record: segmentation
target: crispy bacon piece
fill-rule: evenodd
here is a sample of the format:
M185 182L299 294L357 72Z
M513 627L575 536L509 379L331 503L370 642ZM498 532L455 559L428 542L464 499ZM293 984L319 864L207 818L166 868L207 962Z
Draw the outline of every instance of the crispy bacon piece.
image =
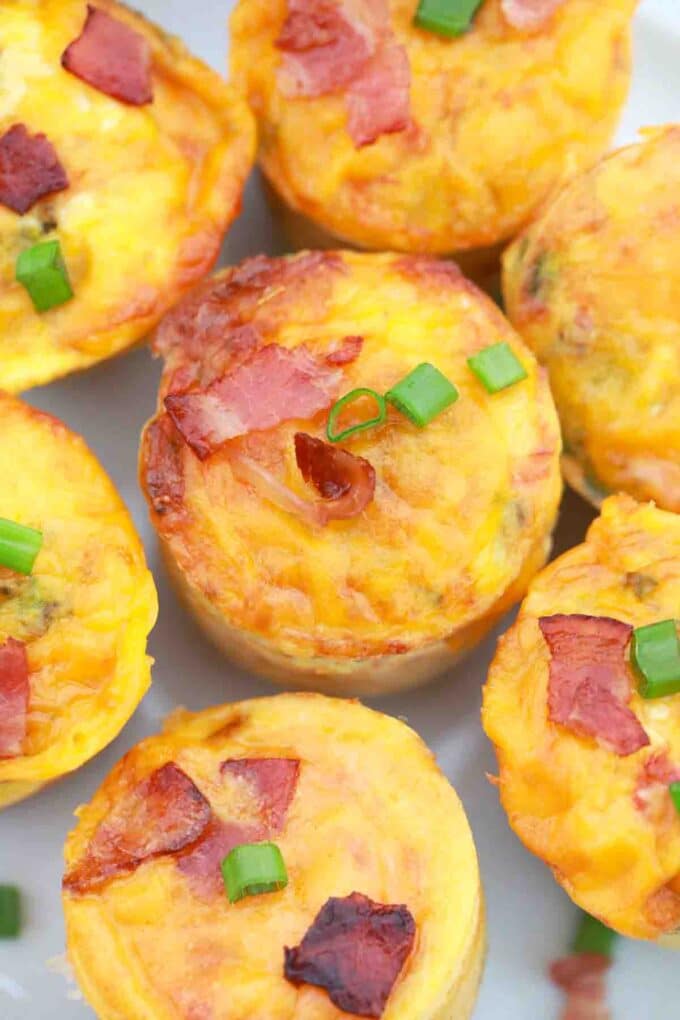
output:
M406 906L387 906L375 903L365 896L356 892L345 898L330 898L324 905L298 947L285 949L284 973L287 980L296 985L306 983L325 988L331 1000L338 1009L360 1016L380 1018L393 988L413 947L416 929L414 919Z
M23 216L43 197L69 188L69 180L53 146L44 134L30 135L25 125L16 123L0 139L0 204Z
M151 70L151 52L149 44L143 35L96 6L88 4L86 21L81 35L68 46L62 55L61 62L65 69L96 89L127 104L140 106L153 102L153 90Z
M410 107L410 84L411 78L410 65L407 53L403 46L393 44L381 48L369 62L363 73L350 87L347 94L348 130L357 149L373 144L381 135L398 133L406 129L411 122Z
M253 792L253 813L245 821L225 822L214 817L197 844L176 858L178 866L188 878L195 893L207 898L220 892L222 888L220 863L236 846L272 838L282 831L297 784L300 764L298 759L244 759L229 759L221 764L221 775L230 775L249 784Z
M275 45L285 53L280 79L283 94L289 97L316 97L342 90L358 77L375 50L376 42L368 26L361 21L351 18L343 5L325 0L289 0L288 15Z
M168 414L163 414L145 430L143 442L145 451L141 461L144 466L146 486L154 513L161 515L166 515L182 507L185 488L184 472L182 462L183 443Z
M561 1020L609 1020L610 1016L606 1000L606 974L611 965L611 960L599 954L580 953L555 961L550 968L550 975L553 982L566 993L566 1001Z
M544 26L565 0L501 0L501 8L506 20L512 27L522 30L533 30Z
M259 808L263 823L272 834L278 833L283 827L289 806L294 795L299 776L300 763L298 759L270 758L258 759L231 759L222 763L220 772L244 779L253 786L259 803Z
M0 758L16 757L22 753L27 730L27 715L30 689L28 665L25 644L10 637L0 647Z
M673 764L665 751L660 751L651 755L645 762L640 771L633 796L634 803L637 809L644 812L648 812L654 807L663 811L664 806L668 807L675 817L675 810L671 802L668 792L668 786L672 783L680 781L680 767Z
M117 803L96 830L83 857L64 878L64 888L77 895L95 891L112 879L132 872L146 860L166 854L174 854L194 843L202 836L212 819L210 804L192 781L175 763L169 762L152 773Z
M282 93L289 98L316 97L346 91L349 132L357 148L374 143L381 135L403 131L410 125L410 65L406 49L396 43L386 0L341 0L337 3L315 0L289 0L288 15L276 44L284 54L279 80Z
M599 744L622 756L630 755L651 742L640 722L628 705L632 691L632 682L624 654L632 632L630 625L611 618L580 615L556 615L539 619L539 626L551 652L548 693L548 711L550 719L581 735L595 738Z
M325 359L328 364L336 366L343 366L351 363L359 357L363 348L364 338L360 336L345 336L338 346L327 354Z
M199 459L204 460L225 442L253 431L271 429L286 420L311 418L317 413L331 406L339 388L341 373L315 359L304 346L288 349L273 343L256 352L231 372L217 380L206 389L166 397L165 406L177 428Z
M323 503L317 504L320 524L325 524L332 520L350 519L361 514L372 501L375 493L376 477L375 471L369 461L303 433L296 433L295 438L296 461L305 481L312 484L324 499Z

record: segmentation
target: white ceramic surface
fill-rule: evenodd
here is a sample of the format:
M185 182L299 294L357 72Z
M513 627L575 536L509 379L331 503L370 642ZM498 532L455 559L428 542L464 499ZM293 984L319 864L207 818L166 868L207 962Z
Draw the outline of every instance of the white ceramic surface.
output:
M39 796L0 815L0 882L17 882L25 894L26 924L20 941L0 941L0 1020L85 1020L93 1015L58 971L64 941L59 897L62 845L76 805L87 800L116 760L137 740L157 729L163 717L179 703L194 709L272 691L268 685L229 668L209 646L176 601L165 580L135 475L137 442L141 426L153 409L159 369L144 349L83 375L28 394L28 400L60 417L85 436L115 480L141 529L160 592L160 619L150 641L156 661L153 689L119 739L90 765ZM380 709L404 717L429 743L463 799L475 833L488 900L490 943L488 963L475 1020L558 1020L560 999L546 978L546 964L567 947L577 914L545 868L525 852L509 829L485 772L494 770L494 757L479 725L480 689L494 645L490 640L450 676L423 691L375 702ZM638 126L680 120L680 0L642 0L636 27L636 69L632 93L619 136L621 141L633 140ZM680 968L678 957L645 944L622 943L611 981L614 1020L664 1020L680 1016ZM183 36L196 53L224 71L227 3L222 0L136 0L136 5L168 29ZM280 241L268 218L257 180L250 182L244 211L226 246L225 261L232 262L260 251L279 251ZM577 497L566 497L558 538L558 552L579 541L592 514Z

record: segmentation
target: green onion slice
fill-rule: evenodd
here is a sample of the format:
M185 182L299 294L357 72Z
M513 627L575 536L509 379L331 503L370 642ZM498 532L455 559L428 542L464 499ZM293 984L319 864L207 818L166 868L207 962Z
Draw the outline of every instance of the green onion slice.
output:
M669 785L669 792L674 805L680 815L680 782L676 781Z
M671 695L680 691L680 641L675 620L669 619L636 629L633 633L632 648L632 660L641 678L640 693L644 698L651 699Z
M20 574L31 575L35 561L43 543L43 536L41 532L9 520L0 518L0 565Z
M275 844L266 842L255 844L246 844L234 848L222 862L221 867L224 882L230 903L235 903L244 897L269 893L283 889L288 883L287 869L280 850Z
M14 938L19 935L21 926L21 910L19 889L11 885L0 885L0 938Z
M471 26L473 18L484 0L420 0L414 20L415 24L419 27L447 37L454 37L465 33Z
M16 280L24 286L30 297L37 312L44 312L63 304L74 296L58 239L38 244L20 253L16 265Z
M386 393L386 399L417 426L422 428L428 425L441 413L458 400L459 394L455 386L435 367L428 363L421 363Z
M588 953L611 957L614 943L618 937L616 932L607 927L594 917L584 913L582 917L576 937L573 944L573 953Z
M357 388L338 400L329 413L326 432L328 440L333 443L338 443L356 434L383 424L387 416L387 412L385 398L370 388ZM363 397L370 397L377 404L377 412L375 416L336 433L336 427L339 416L347 406Z
M527 378L527 372L507 342L502 342L486 348L468 359L468 366L483 385L488 392L493 394L505 389Z

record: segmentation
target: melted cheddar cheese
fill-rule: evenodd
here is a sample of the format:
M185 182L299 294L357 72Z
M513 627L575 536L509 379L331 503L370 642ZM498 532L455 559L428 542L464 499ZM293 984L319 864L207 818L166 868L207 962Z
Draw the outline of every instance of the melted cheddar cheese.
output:
M320 356L349 334L364 337L360 357L344 367L340 393L367 386L383 394L419 363L430 361L460 389L460 400L421 430L393 410L386 425L357 435L343 445L372 464L377 476L375 498L360 516L316 528L274 504L235 476L230 443L202 462L180 440L181 508L155 507L151 491L157 471L144 442L140 477L152 506L152 519L183 593L211 634L242 662L276 679L341 693L378 692L416 683L445 668L457 654L470 647L525 590L529 580L545 561L560 495L558 426L546 379L496 307L450 266L423 258L341 253L329 268L321 261L299 282L286 286L284 262L270 261L269 280L262 281L251 320L265 340L291 348L304 344ZM304 498L311 494L296 464L294 434L301 430L323 437L327 412L309 421L288 421L247 439L259 458L292 492ZM468 356L501 340L509 343L528 372L527 380L490 396L467 366ZM160 403L181 364L186 364L186 353L178 348L168 352ZM215 286L229 283L228 270Z
M680 513L680 214L677 203L680 184L680 126L646 130L643 141L613 154L568 186L505 255L504 289L509 317L548 370L565 434L564 470L567 481L598 506L606 492L626 491L640 500L653 499L661 507Z
M501 639L485 691L483 719L486 732L495 745L500 767L499 792L510 823L520 839L552 868L556 878L578 905L624 935L649 939L659 938L680 927L680 820L664 782L645 784L645 771L650 762L667 761L670 767L680 766L680 694L652 700L644 700L634 689L630 704L651 742L625 757L548 719L547 694L550 654L537 623L540 617L556 614L584 614L609 617L637 627L680 616L680 517L620 495L604 501L601 517L591 526L585 543L566 553L543 571L533 583L515 624Z
M11 637L26 644L29 673L27 732L22 755L0 759L0 807L77 768L111 742L131 716L148 687L151 661L146 654L146 640L157 614L156 592L133 524L114 487L85 443L57 420L7 396L0 396L0 470L9 481L0 492L0 516L43 532L43 544L31 576L24 577L0 568L0 645Z
M606 148L626 96L630 76L629 25L637 0L566 0L540 29L528 34L509 27L501 11L501 0L484 0L469 32L449 40L412 24L419 0L389 0L389 19L398 44L406 48L411 70L410 101L412 124L406 130L381 137L374 144L356 149L347 129L347 114L342 90L315 98L285 98L277 81L283 54L275 45L289 10L288 0L240 0L232 16L231 66L234 83L250 103L260 125L260 163L271 185L287 204L338 239L363 248L446 253L495 245L515 235L563 177L589 166Z
M113 879L97 892L64 895L69 956L83 991L101 1020L186 1020L204 1016L216 1020L339 1020L350 1015L334 1007L323 989L306 985L296 988L283 977L284 947L297 945L326 899L358 891L383 904L406 904L417 926L416 944L388 1000L382 1020L465 1020L471 1015L483 960L484 928L482 896L475 849L462 805L421 740L404 724L354 703L305 694L280 696L216 708L193 715L180 711L171 716L163 733L141 743L124 758L80 815L66 848L67 869L83 855L95 829L119 799L151 771L172 760L208 798L215 813L225 821L234 820L235 805L218 774L225 758L299 758L299 777L284 829L275 839L286 863L290 884L282 891L229 903L224 890L198 897L170 855L143 862L133 874Z
M249 170L254 146L254 128L247 107L212 71L189 55L183 45L113 0L99 0L97 7L141 33L151 47L154 102L144 106L129 106L97 90L61 67L62 52L81 34L88 9L84 0L6 0L0 7L0 136L17 123L25 124L31 134L46 133L70 180L69 188L39 202L23 217L0 205L0 386L11 391L23 390L111 356L142 339L162 314L189 286L207 272L217 257L223 234L238 209L243 183ZM26 291L14 278L19 253L42 241L59 239L75 296L73 300L46 313L37 314Z

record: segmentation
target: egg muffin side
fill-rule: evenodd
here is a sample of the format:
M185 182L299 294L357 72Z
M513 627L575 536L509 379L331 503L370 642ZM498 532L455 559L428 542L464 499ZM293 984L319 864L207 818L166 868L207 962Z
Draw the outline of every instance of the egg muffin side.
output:
M563 177L589 166L606 148L627 93L630 74L630 22L637 0L485 0L474 17L469 32L449 39L414 25L419 0L323 0L239 0L232 15L231 67L233 82L251 105L260 126L260 164L269 182L288 207L319 228L312 246L337 246L338 240L361 248L449 254L491 247L514 236Z
M146 640L157 614L156 593L134 525L111 482L84 442L59 421L6 395L0 395L0 461L11 481L0 493L0 518L42 531L42 544L31 574L24 576L0 566L0 697L4 710L0 726L0 807L21 799L43 785L79 767L111 742L132 714L150 684L150 660L146 653Z
M483 724L498 753L500 797L514 831L529 849L549 865L556 878L578 905L624 935L651 940L663 938L680 927L680 819L668 786L680 779L680 694L643 698L640 677L632 659L640 627L675 620L676 637L680 613L680 517L622 495L606 499L584 542L548 566L533 582L515 624L501 639L484 694Z
M225 231L240 207L242 187L254 157L254 122L244 102L218 75L190 55L182 44L115 0L98 0L96 7L79 0L8 0L0 6L0 42L3 83L0 112L0 387L17 392L85 367L121 351L143 338L167 309L214 265ZM42 267L42 273L58 272L56 305L38 312L27 288L16 279L31 248L58 243L61 265Z
M545 561L560 495L558 422L545 376L494 304L463 278L455 266L424 257L323 252L278 259L257 257L208 281L163 321L154 343L166 359L157 414L145 430L141 452L141 482L172 573L181 592L210 636L240 663L279 682L337 693L380 693L425 682L474 645L507 608L521 597L531 577ZM337 399L357 388L370 388L381 397L421 363L428 363L457 387L460 398L422 429L390 405L383 424L336 443L326 442L329 412ZM526 378L491 396L467 365L466 359L500 342ZM370 417L375 411L370 403L341 421L340 426ZM314 463L304 464L305 448Z
M462 805L421 739L401 722L354 703L311 694L281 695L190 714L180 710L170 717L163 732L140 743L116 767L89 804L79 809L79 823L67 841L64 898L68 953L83 991L101 1020L161 1020L210 1016L222 1020L283 1020L295 1014L320 1020L358 1015L381 1016L386 1020L463 1020L471 1015L484 956L484 911L476 853ZM281 890L228 902L219 864L236 845L273 841L282 854L289 884ZM297 947L328 900L347 924L344 943L325 946L332 962L337 949L354 963L343 973L341 960L331 982L312 985L292 970L303 962ZM386 961L348 916L360 897L393 911L387 918L399 931L385 931L386 950L402 956L381 990L385 1004L368 1003L371 980L381 975ZM134 802L137 814L121 811Z
M565 437L564 474L569 483L596 506L611 491L625 491L641 500L653 499L660 507L680 513L680 217L677 196L680 185L680 126L645 130L642 142L615 152L582 176L573 180L504 256L504 293L509 317L541 362L548 367Z

